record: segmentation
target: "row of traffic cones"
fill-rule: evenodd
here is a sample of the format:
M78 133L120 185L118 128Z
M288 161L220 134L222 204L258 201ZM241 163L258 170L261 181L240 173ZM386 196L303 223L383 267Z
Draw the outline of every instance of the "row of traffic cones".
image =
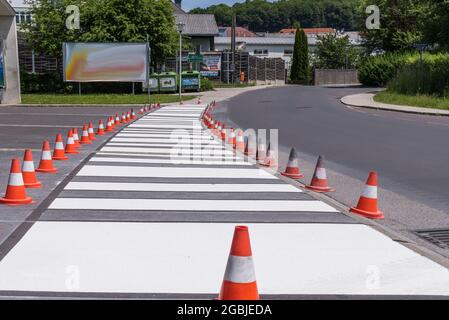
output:
M58 172L58 169L54 167L53 161L64 161L69 159L67 155L75 154L79 153L78 149L83 145L88 145L97 140L96 135L104 135L108 132L113 132L115 127L124 124L137 118L133 110L123 114L121 118L117 113L114 117L109 117L105 128L102 120L100 118L96 134L92 123L84 124L82 131L81 139L79 138L77 127L68 131L65 148L61 134L57 134L56 138L55 147L52 154L49 141L44 141L41 156L38 168L35 169L31 150L25 150L22 167L18 158L12 160L8 185L4 197L0 199L0 204L15 205L22 205L32 203L32 198L27 196L26 192L26 188L41 188L42 184L37 177L36 172L46 174L54 174ZM160 108L160 104L146 105L140 109L139 114L143 115L154 109Z
M203 115L203 122L205 126L211 130L212 134L218 138L226 144L231 145L237 151L242 152L249 157L254 157L257 163L268 168L276 168L278 165L276 161L276 155L269 142L267 149L261 138L259 139L256 147L252 146L248 138L244 143L243 131L240 129L226 128L226 124L214 120L209 112L213 105L209 105ZM378 209L377 200L377 173L373 170L368 177L365 188L359 200L358 204L350 209L351 212L372 219L383 219L385 215ZM310 183L304 187L315 192L324 193L332 192L336 190L329 186L324 161L324 157L320 155L317 161L313 176ZM304 174L301 172L298 161L298 157L296 149L292 147L286 169L281 174L286 177L296 180L304 178Z

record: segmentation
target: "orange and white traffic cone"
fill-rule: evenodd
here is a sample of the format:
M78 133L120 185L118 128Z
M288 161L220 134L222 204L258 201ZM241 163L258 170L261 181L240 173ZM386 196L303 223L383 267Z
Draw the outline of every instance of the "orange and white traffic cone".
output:
M13 205L17 205L32 204L32 198L27 196L25 188L22 174L19 159L16 158L12 160L10 173L9 180L6 192L4 197L0 199L1 204Z
M127 122L127 118L125 113L123 111L121 121L122 123L126 123Z
M59 161L63 161L68 160L68 158L65 154L64 143L63 145L62 135L57 133L55 146L52 159L55 160Z
M208 126L209 129L214 129L215 127L215 122L213 118L211 118L211 119Z
M266 167L272 168L277 166L276 154L271 145L271 143L269 143L268 146L266 156L264 160L261 164L262 165Z
M236 151L243 152L244 152L245 148L245 146L243 134L242 130L239 129L237 135L236 139L236 143L235 147Z
M66 155L67 154L77 154L80 152L78 152L74 142L72 130L69 130L68 133L65 150Z
M262 164L265 159L266 155L266 150L265 143L261 140L263 139L259 138L256 153L256 161Z
M221 127L220 138L222 141L226 141L226 133L227 131L226 124L223 124L222 129Z
M75 147L78 148L80 147L79 138L78 132L77 128L73 128L72 131L74 143Z
M128 123L131 119L131 113L128 111L126 114L126 120Z
M246 156L252 157L256 155L256 151L257 147L256 146L255 139L250 140L250 138L249 136L246 140L245 144L245 148L244 153Z
M133 109L131 109L131 119L136 119L136 115Z
M88 129L87 125L84 125L83 127L82 136L80 142L80 144L92 144L89 137Z
M259 300L259 296L256 279L249 234L248 227L244 226L235 227L234 235L221 289L218 299L221 300Z
M105 133L103 123L101 118L99 121L97 132L97 135L105 135Z
M121 122L120 118L118 114L116 114L115 119L115 125L119 126L121 123Z
M214 131L214 135L218 137L222 136L221 135L222 125L220 121L218 121L216 125L216 130Z
M295 180L303 178L304 176L301 172L299 166L297 153L295 148L292 148L289 157L288 163L286 168L282 175L290 178Z
M42 151L41 158L39 166L36 170L37 172L44 173L54 173L58 172L58 168L57 170L53 165L52 157L51 152L50 145L48 141L44 141Z
M232 145L230 146L234 146L236 143L236 138L235 133L233 128L230 128L228 137L227 138L227 144Z
M105 133L106 132L111 132L113 131L111 122L111 118L108 118L106 125Z
M22 167L22 175L25 187L28 188L40 188L42 187L42 183L38 180L36 174L31 150L27 149L25 152Z
M329 187L328 184L326 171L324 163L324 158L321 156L319 156L313 176L310 185L307 185L306 188L312 190L316 192L323 193L335 191L335 190Z
M365 189L364 189L362 194L356 207L351 208L350 212L372 219L384 219L384 214L378 208L378 190L377 188L378 184L377 173L373 171L370 173L366 183Z
M110 117L111 130L112 129L111 131L114 131L115 127L115 123L113 115L112 117Z
M88 131L88 135L90 140L92 141L96 141L98 139L95 136L95 135L92 122L89 123Z

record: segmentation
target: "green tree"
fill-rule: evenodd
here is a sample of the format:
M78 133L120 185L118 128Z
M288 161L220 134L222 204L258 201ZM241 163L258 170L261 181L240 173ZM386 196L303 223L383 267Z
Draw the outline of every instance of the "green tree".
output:
M232 19L232 15L236 13L237 19L237 23L242 26L248 26L252 31L261 32L277 32L281 29L295 27L298 22L304 28L321 27L332 27L337 29L356 30L358 13L357 6L360 0L281 0L277 1L259 0L247 0L242 3L237 3L232 6L228 6L224 4L214 5L207 8L196 8L190 11L192 13L211 13L215 15L217 22L220 26L231 26Z
M367 17L365 10L368 5L377 5L380 10L380 29L366 29L365 23L365 19L361 19L360 24L361 33L363 38L363 44L370 52L375 50L396 51L403 51L410 50L414 44L424 41L424 34L426 17L430 14L431 6L429 1L423 0L363 0L360 6L360 10L365 18Z
M424 33L426 42L434 44L438 44L441 48L445 50L449 50L449 28L446 26L449 26L449 0L433 0L430 5L430 13L426 16Z
M297 29L295 37L295 41L291 69L290 78L293 83L309 84L310 78L310 69L308 51L308 44L307 37L303 29Z
M148 36L151 48L152 64L155 65L163 60L167 56L174 54L178 37L176 29L170 0L62 0L58 1L46 0L30 0L34 21L23 26L28 40L36 51L58 58L62 58L62 42L76 41L81 42L145 42ZM68 30L64 22L68 16L65 12L67 5L77 5L80 10L80 30Z
M355 68L358 64L360 57L359 50L352 45L351 44L348 36L340 37L334 34L328 34L330 35L318 36L317 41L317 48L315 53L316 59L314 66L316 68L335 69L350 68Z

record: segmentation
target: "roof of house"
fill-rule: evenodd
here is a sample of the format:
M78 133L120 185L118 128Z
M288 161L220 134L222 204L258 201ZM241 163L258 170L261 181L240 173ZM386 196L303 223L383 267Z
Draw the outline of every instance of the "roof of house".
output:
M335 33L336 31L335 29L331 28L303 28L303 29L306 34L309 33ZM288 28L284 29L282 29L278 32L280 33L287 34L295 34L297 29L295 28Z
M236 37L236 42L241 43L243 42L250 45L294 45L295 39L294 37ZM231 43L231 37L215 37L214 41L216 45L226 45Z
M236 36L239 37L255 37L258 36L254 33L243 27L236 27ZM226 36L229 37L232 35L232 27L226 27L225 32Z
M175 12L174 16L177 24L182 22L184 25L184 29L183 34L189 36L213 36L218 35L218 29L217 24L215 18L213 14L176 14Z
M172 1L173 12L176 14L182 14L186 12L177 4L173 2Z

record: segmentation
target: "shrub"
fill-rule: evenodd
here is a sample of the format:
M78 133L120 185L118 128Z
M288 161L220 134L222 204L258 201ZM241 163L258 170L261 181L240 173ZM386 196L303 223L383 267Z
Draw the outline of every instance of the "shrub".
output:
M209 91L214 90L214 85L212 81L207 78L201 78L201 91Z
M393 79L387 85L388 90L403 94L412 95L430 95L442 97L446 97L449 96L449 54L439 54L428 57L422 61L417 61L403 67Z

